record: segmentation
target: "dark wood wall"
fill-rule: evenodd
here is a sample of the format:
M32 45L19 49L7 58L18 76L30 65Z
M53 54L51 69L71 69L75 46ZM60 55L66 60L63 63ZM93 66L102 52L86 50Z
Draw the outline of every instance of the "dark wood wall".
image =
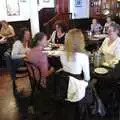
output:
M31 30L30 21L30 20L26 21L21 21L13 22L9 22L9 25L10 23L13 27L15 31L16 35L18 34L21 28L25 27L29 29L30 30Z

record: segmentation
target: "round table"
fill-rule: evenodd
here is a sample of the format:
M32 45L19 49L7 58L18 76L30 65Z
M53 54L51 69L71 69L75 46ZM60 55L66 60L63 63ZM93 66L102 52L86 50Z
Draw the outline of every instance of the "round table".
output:
M106 34L100 34L100 35L86 36L86 42L85 40L86 44L86 49L89 51L97 50L101 45L103 41L107 36Z

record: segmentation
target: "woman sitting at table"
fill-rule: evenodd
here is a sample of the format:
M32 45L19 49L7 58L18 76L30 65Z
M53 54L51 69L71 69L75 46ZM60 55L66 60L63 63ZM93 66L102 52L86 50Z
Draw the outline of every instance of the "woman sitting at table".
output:
M34 38L34 45L30 52L29 52L27 56L28 60L36 65L40 68L41 72L42 80L41 78L41 83L42 87L46 88L46 81L47 77L51 75L53 73L54 69L52 67L49 69L48 70L49 65L48 64L48 60L46 54L45 55L42 51L47 44L47 38L46 34L45 34L41 32L42 33L37 33Z
M13 41L8 39L10 39L15 36L15 33L13 27L10 25L5 21L1 21L0 24L0 66L4 65L2 64L3 62L3 56L5 51L10 47L12 47L10 45L12 44L7 44Z
M27 45L26 43L30 40L27 39L30 39L30 33L28 29L24 28L23 27L20 31L16 41L14 43L12 49L11 56L14 62L15 68L16 69L19 67L24 66L24 61L23 60L26 56L26 55L30 50Z
M108 34L108 29L109 27L113 22L110 16L107 16L105 25L104 26L103 33L107 34L106 33Z
M30 41L30 37L31 38L29 30L25 28L22 28L20 31L20 32L16 41L14 42L11 55L13 59L21 59L25 57L26 57L26 53L30 50L28 45L28 41Z
M94 34L100 34L102 29L102 28L101 24L97 22L97 19L93 19L92 22L91 26L91 30L90 31Z
M66 32L65 34L65 27L63 22L61 21L57 21L55 24L55 29L57 29L53 32L49 41L56 44L64 44Z
M104 54L105 58L105 62L109 64L110 65L111 63L111 65L115 63L113 62L118 62L116 61L120 60L120 37L118 36L120 28L120 26L118 24L114 23L113 23L109 26L108 31L108 37L106 38L105 39L102 44L99 50L99 52Z
M0 30L0 35L1 39L0 40L0 44L6 43L9 37L10 38L15 36L15 33L13 27L10 25L4 20L0 22L2 26Z

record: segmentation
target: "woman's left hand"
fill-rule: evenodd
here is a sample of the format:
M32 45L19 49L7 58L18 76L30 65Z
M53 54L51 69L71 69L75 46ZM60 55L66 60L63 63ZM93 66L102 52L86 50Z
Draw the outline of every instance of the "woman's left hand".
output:
M45 79L41 79L40 84L43 88L46 88L47 87L46 83L47 85L47 80Z
M3 44L7 42L7 39L4 37L3 36L0 40L0 44Z

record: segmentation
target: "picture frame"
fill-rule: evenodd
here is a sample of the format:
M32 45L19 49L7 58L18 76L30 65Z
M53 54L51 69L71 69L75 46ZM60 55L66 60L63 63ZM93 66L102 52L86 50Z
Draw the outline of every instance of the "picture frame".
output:
M82 7L82 0L75 0L75 7Z
M20 0L20 2L26 3L28 1L24 0Z
M13 0L11 3L11 0L6 0L6 6L7 10L6 13L7 11L7 16L20 16L20 7L19 0Z
M49 0L43 0L43 2L49 2Z

